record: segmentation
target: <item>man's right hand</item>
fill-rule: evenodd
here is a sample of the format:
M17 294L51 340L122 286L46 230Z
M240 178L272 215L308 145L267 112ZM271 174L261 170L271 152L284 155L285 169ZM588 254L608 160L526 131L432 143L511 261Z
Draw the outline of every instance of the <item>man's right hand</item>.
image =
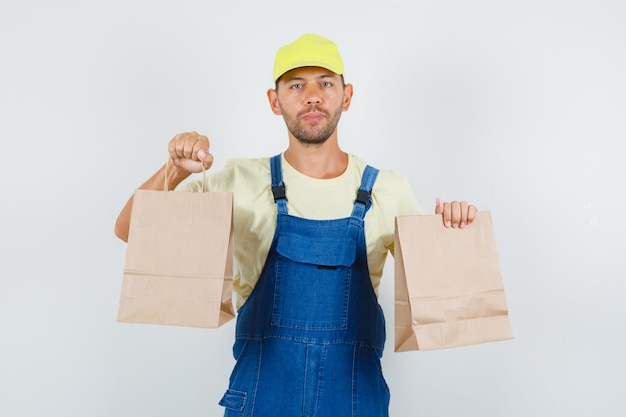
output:
M189 132L176 135L168 144L168 150L172 163L163 165L154 175L138 188L146 190L163 190L165 185L169 191L173 189L192 173L197 173L202 171L203 163L205 169L209 169L213 163L213 157L209 152L209 141L207 137L194 132ZM129 231L133 200L132 195L118 216L115 226L115 234L122 240L127 241Z
M204 165L204 169L209 169L213 163L213 157L209 152L209 142L208 137L199 134L194 131L178 134L170 140L168 147L168 151L174 166L185 170L192 173L197 173L202 171L202 165Z

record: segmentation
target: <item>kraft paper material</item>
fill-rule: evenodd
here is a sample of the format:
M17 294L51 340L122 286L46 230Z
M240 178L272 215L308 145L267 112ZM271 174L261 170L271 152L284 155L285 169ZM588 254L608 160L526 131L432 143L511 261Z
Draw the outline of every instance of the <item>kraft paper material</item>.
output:
M490 212L481 210L472 224L463 229L445 228L441 215L424 215L400 216L396 218L395 237L395 351L428 350L463 346L513 338L508 312Z
M137 190L134 196L118 317L118 321L123 322L211 328L217 328L235 317L232 301L233 255L232 193L214 192L189 192Z

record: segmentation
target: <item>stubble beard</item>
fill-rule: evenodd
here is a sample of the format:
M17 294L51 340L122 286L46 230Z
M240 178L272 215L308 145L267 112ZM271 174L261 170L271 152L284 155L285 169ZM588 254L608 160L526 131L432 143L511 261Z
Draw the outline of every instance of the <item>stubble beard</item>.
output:
M294 118L280 105L285 122L290 133L302 144L308 146L319 146L325 143L336 130L342 111L341 107L332 112L321 109L314 106L304 111L298 112ZM301 120L303 116L311 111L315 111L322 114L326 117L318 122L312 123L307 126L305 121Z

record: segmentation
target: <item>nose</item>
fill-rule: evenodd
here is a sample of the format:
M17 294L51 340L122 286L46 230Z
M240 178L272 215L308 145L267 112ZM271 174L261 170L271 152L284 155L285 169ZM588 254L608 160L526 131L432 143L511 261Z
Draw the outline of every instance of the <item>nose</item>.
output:
M306 92L305 96L306 102L308 105L315 104L319 104L321 101L321 97L319 89L316 85L308 85L304 88L306 88Z

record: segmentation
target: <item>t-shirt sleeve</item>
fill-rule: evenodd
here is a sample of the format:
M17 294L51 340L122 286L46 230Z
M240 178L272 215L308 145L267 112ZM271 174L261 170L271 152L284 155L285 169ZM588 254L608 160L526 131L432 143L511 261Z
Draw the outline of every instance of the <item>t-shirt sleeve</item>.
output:
M386 230L389 230L384 243L386 248L394 255L394 245L393 232L395 228L395 217L405 215L416 215L424 213L414 194L411 184L407 177L398 173L388 171L381 177L385 179L381 184L380 191L375 194L376 198L380 200L380 204L386 224ZM377 191L375 185L374 191Z

